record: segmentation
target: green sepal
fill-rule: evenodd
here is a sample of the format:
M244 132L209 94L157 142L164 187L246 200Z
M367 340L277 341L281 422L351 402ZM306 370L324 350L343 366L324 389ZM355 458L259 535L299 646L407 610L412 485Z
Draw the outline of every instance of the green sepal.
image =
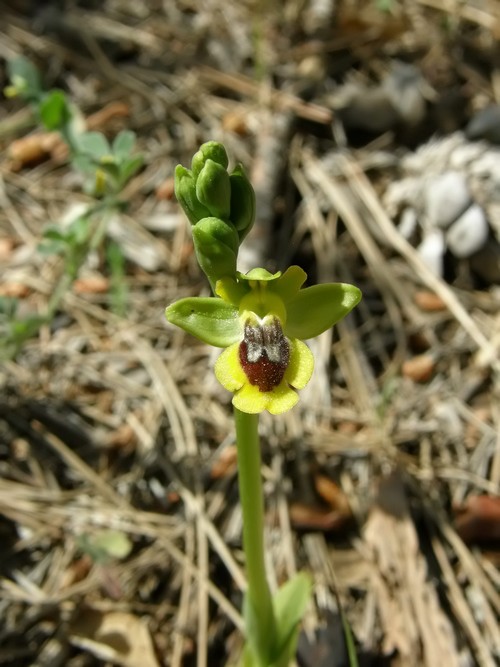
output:
M207 159L204 165L196 180L196 196L199 202L204 206L209 209L211 215L219 218L228 219L230 212L231 192L230 179L229 175L224 167L210 159Z
M201 220L192 228L193 240L198 263L213 285L221 278L235 275L238 247L238 234L232 225L214 217L209 217Z
M197 198L196 193L196 182L191 171L181 165L177 165L175 171L174 189L176 197L192 225L196 224L198 221L211 215L209 209L202 205Z
M238 309L216 297L189 297L180 300L168 306L165 312L166 319L171 323L181 328L188 333L193 335L203 342L216 347L225 348L241 339L241 328L238 316Z
M276 622L276 634L274 641L272 660L272 667L288 667L292 658L295 654L298 637L298 626L310 601L312 593L312 581L308 574L301 572L283 585L273 598L273 605Z
M250 286L246 283L235 280L233 277L227 277L217 281L215 288L215 293L229 303L239 308L239 306L242 300L251 290Z
M197 178L204 166L207 160L211 160L221 166L226 170L229 163L228 157L225 148L221 143L214 141L210 141L201 145L200 149L194 155L191 162L193 177Z
M229 176L231 193L230 204L230 219L239 233L240 243L252 228L255 218L256 202L255 193L242 165L238 164Z
M328 329L348 314L359 302L362 296L361 291L353 285L340 283L330 283L317 285L300 290L296 296L286 304L287 310L287 320L284 332L287 336L305 340L316 336Z
M282 273L279 271L272 275L268 270L261 268L253 268L245 274L238 272L237 276L239 280L251 282L252 281L271 282L276 280L281 277Z

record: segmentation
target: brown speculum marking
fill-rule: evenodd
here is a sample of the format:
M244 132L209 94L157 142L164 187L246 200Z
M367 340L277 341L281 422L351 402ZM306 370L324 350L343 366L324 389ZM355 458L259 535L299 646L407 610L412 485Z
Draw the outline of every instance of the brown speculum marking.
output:
M264 323L255 323L248 321L244 327L244 337L239 347L239 360L250 384L257 386L261 392L267 392L279 385L283 378L290 359L290 345L283 332L280 322L276 317Z

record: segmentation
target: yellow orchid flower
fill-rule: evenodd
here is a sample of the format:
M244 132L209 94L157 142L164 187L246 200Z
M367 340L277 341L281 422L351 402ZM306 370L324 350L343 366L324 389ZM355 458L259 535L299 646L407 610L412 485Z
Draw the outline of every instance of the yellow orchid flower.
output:
M226 348L217 360L215 367L216 377L223 387L234 393L232 401L234 406L243 412L254 414L267 410L273 414L281 414L292 408L299 400L296 390L304 388L311 378L314 366L314 357L303 340L318 335L346 315L361 299L359 288L341 283L318 285L301 290L307 274L299 267L293 266L284 273L271 274L263 269L255 269L244 275L238 272L235 278L227 277L216 282L216 297L183 299L167 308L166 315L168 320L210 344Z

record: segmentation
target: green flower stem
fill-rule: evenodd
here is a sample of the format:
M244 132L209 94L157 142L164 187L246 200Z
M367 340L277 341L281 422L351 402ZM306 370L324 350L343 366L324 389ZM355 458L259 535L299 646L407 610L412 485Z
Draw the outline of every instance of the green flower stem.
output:
M258 637L267 639L267 647L270 651L275 635L275 627L276 623L273 610L272 598L266 576L264 554L264 502L261 475L261 457L258 430L258 414L247 414L235 408L234 413L235 418L238 461L239 489L243 520L243 545L246 558L246 566L248 585L247 595L253 607L255 618L261 628L256 628Z

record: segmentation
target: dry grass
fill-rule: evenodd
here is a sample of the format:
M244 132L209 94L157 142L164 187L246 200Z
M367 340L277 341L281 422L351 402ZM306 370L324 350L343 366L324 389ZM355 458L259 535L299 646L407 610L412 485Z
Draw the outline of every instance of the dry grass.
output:
M211 377L212 352L162 321L165 306L181 296L208 293L194 260L188 228L170 192L174 165L188 160L203 140L223 140L232 158L249 166L259 202L258 221L241 259L244 266L266 265L272 271L297 261L319 281L340 280L360 285L365 297L356 314L312 343L317 359L314 381L303 393L301 407L281 418L262 418L269 571L273 588L300 568L314 573L315 593L300 642L299 665L343 665L338 606L344 608L366 665L401 667L473 665L493 667L500 655L498 541L480 549L476 538L494 537L492 524L470 537L470 526L483 518L466 503L475 496L499 497L500 483L498 286L443 280L430 272L412 245L398 233L383 204L387 184L401 175L401 159L434 132L433 120L419 139L408 142L392 129L371 141L345 136L330 103L335 78L379 79L394 56L419 66L437 92L442 83L465 92L472 108L498 99L498 73L487 60L499 31L497 2L394 1L386 14L369 1L243 3L143 2L116 0L86 12L70 1L62 15L28 1L7 2L0 33L0 55L6 59L22 52L40 65L47 85L65 86L87 117L111 103L126 103L129 117L113 117L104 128L111 136L123 126L136 130L147 166L126 188L130 207L109 229L127 254L127 318L112 314L108 291L84 288L107 273L101 256L92 257L51 327L46 327L0 370L0 665L75 666L120 664L129 667L233 664L241 648L241 595L245 582L229 398ZM36 251L45 224L62 220L87 200L67 165L53 157L15 172L6 154L0 163L0 287L3 294L19 294L23 313L42 312L62 270L61 262ZM131 539L130 556L99 564L81 550L81 538L119 529ZM0 145L4 149L28 132L29 120L19 104L5 101L0 105ZM457 508L471 512L466 525L455 522ZM435 294L438 308L424 307Z

